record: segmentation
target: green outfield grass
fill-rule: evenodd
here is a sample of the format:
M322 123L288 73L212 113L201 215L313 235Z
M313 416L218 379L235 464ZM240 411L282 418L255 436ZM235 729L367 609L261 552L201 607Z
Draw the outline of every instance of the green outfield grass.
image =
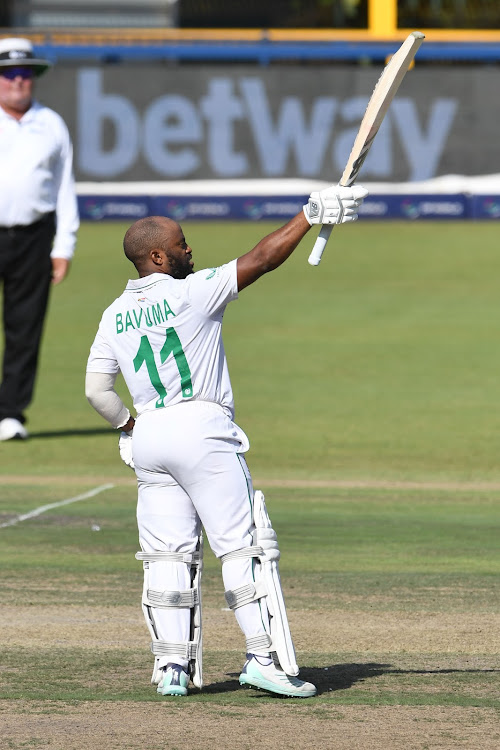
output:
M500 347L497 340L500 320L500 252L496 223L367 223L336 228L322 264L314 269L305 262L314 237L312 233L285 265L243 292L239 301L229 306L225 316L225 341L236 402L236 419L249 434L252 446L249 458L253 470L266 476L378 478L499 479L498 438L500 431ZM86 357L104 307L121 292L133 268L122 255L121 242L126 225L114 224L83 224L71 277L53 292L35 401L29 411L29 429L40 437L22 454L30 457L23 471L34 473L52 471L52 459L57 454L73 473L121 471L114 461L114 441L82 395ZM184 226L198 269L224 262L250 249L274 224L227 224L197 223ZM2 447L2 464L5 471L18 470L19 446Z
M142 569L134 557L137 546L134 476L118 458L117 436L87 404L83 391L86 360L102 311L121 292L133 268L122 256L121 243L127 224L83 224L71 277L52 294L35 400L28 413L30 441L0 444L0 630L2 637L0 720L5 748L47 747L51 750L76 750L104 746L108 750L196 750L258 747L351 750L495 749L500 745L498 680L500 673L499 609L500 445L500 255L497 223L368 223L336 228L320 267L307 266L313 233L283 267L251 286L225 313L225 340L236 403L236 419L251 439L248 461L257 487L263 488L282 552L281 571L302 675L319 685L316 700L282 702L260 693L237 688L244 645L232 613L226 612L219 565L207 547L204 577L206 690L174 704L159 697L149 684L152 661L140 604ZM220 264L246 252L277 224L187 223L183 226L198 269ZM22 515L96 490L100 492L5 527ZM175 742L157 739L175 726ZM194 720L197 728L189 741L183 734Z

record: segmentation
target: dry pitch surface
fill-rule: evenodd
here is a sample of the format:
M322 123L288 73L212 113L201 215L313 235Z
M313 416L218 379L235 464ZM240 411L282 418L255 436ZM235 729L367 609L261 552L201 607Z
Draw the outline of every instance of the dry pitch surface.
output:
M54 750L81 750L88 747L132 750L229 748L320 748L396 750L402 748L454 750L458 748L497 750L500 745L499 715L497 709L480 707L384 705L346 705L341 702L353 687L366 698L376 697L378 692L393 693L395 705L409 697L416 684L427 696L441 689L443 676L452 679L474 672L487 678L496 661L496 676L482 683L483 695L492 695L493 684L498 684L499 618L468 615L424 618L416 614L396 617L390 613L371 616L361 613L315 614L311 620L311 612L293 612L290 617L299 653L304 649L325 653L333 651L347 655L340 662L316 668L302 667L302 675L317 682L320 697L306 701L275 699L257 691L248 691L248 705L225 705L224 697L238 690L237 677L241 661L239 652L220 652L217 646L241 640L232 613L210 608L205 612L206 670L207 690L213 695L219 693L219 703L201 703L192 699L156 699L148 684L150 663L145 628L138 607L89 608L52 606L0 610L0 630L11 646L30 644L30 648L60 647L109 652L114 648L136 650L138 644L144 643L143 666L100 677L111 686L117 681L143 681L145 694L151 691L152 702L1 701L2 748L50 748ZM19 679L43 680L43 675L34 674L24 667L19 669ZM340 703L325 702L321 697L336 691ZM93 677L81 675L81 681L91 686ZM385 653L385 664L371 655Z
M149 684L151 660L147 652L148 638L139 606L5 606L0 609L0 631L9 648L54 649L93 654L130 653L130 668L80 675L80 682L90 688L105 685L112 694L114 684L132 681L144 687L144 700L68 701L0 700L1 748L49 748L53 750L82 750L89 747L128 750L194 750L267 747L272 748L335 748L339 750L399 750L403 748L453 750L458 748L496 750L500 747L499 710L483 704L498 697L500 666L500 617L496 614L371 611L360 601L359 609L318 610L294 610L289 614L303 677L318 684L318 698L304 701L273 698L259 691L246 691L247 703L232 703L235 693L241 691L237 679L241 663L241 636L232 614L217 606L204 607L205 671L206 693L217 700L200 702L195 691L186 699L158 698ZM440 705L439 695L452 691L455 683L458 691L482 705ZM27 665L19 665L19 679L35 683L44 679ZM321 655L335 653L335 663L321 662ZM317 655L314 667L308 666L303 654ZM415 705L415 694L425 697L422 705ZM464 680L471 678L470 687L464 688Z

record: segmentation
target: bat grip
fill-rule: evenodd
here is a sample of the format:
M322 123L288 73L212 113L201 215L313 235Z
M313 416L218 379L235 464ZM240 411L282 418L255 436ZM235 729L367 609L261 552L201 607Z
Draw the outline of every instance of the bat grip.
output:
M333 225L323 225L320 231L315 243L312 251L308 259L309 264L315 266L319 265L321 258L333 228Z

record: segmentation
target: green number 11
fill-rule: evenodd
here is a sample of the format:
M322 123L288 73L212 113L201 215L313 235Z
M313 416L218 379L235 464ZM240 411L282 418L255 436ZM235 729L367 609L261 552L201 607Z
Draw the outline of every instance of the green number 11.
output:
M180 340L174 328L168 328L166 331L166 337L165 342L160 352L160 359L162 364L166 361L171 353L175 360L181 381L182 398L192 398L193 392L191 374ZM159 395L159 397L156 403L156 408L160 408L164 406L164 400L167 395L167 392L161 380L155 360L155 356L150 342L147 335L142 335L141 342L138 351L133 361L135 372L138 372L145 362L151 383Z

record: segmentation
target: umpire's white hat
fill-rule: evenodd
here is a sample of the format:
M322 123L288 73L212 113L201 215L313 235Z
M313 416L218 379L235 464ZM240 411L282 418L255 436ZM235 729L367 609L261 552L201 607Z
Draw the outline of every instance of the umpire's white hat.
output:
M39 76L45 72L52 64L49 60L36 58L34 54L32 43L28 39L20 38L5 38L0 40L0 69L4 67L9 67L26 66L34 68L35 75Z

